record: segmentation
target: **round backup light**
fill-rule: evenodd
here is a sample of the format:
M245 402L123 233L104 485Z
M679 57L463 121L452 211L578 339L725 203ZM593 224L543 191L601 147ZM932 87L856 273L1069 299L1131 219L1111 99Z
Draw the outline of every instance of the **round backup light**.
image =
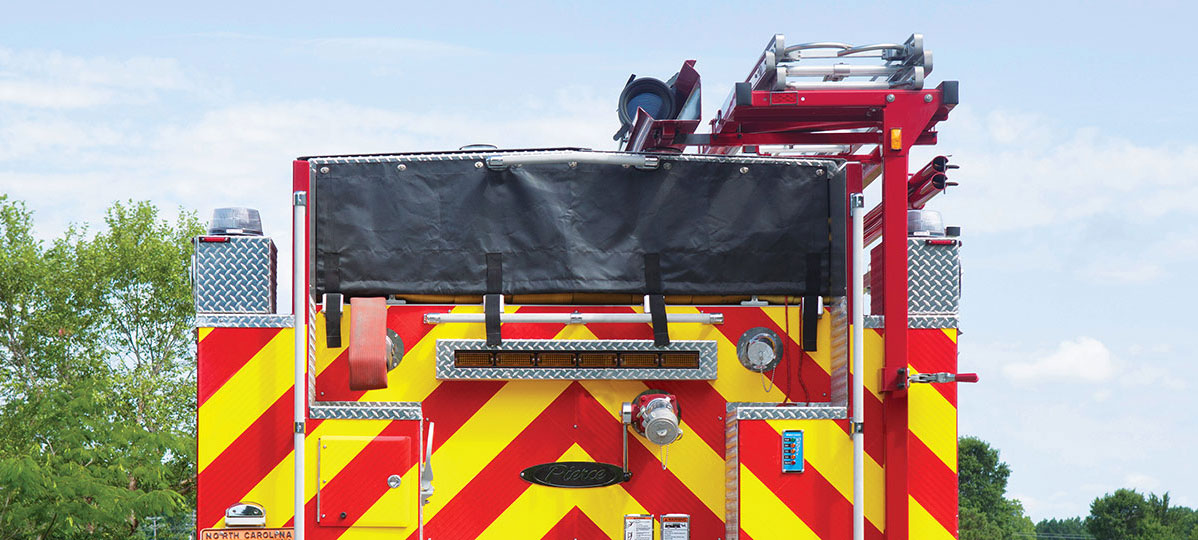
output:
M737 357L745 368L755 372L762 372L774 369L781 359L783 343L778 334L772 330L762 327L756 327L748 330L739 339L737 345Z
M644 109L653 119L669 119L674 116L675 106L673 89L665 83L657 79L648 77L642 77L630 81L619 96L618 107L619 118L622 124L629 127L634 123L638 109Z
M257 209L238 207L230 207L228 208L218 208L214 210L208 233L214 235L247 236L262 236L263 232L260 215Z

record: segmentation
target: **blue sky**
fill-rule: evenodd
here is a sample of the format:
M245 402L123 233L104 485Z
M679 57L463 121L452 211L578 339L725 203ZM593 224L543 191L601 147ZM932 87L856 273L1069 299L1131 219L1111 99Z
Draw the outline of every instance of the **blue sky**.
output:
M495 6L464 3L204 3L184 8L161 2L112 5L61 2L8 4L0 24L0 193L29 202L45 238L60 234L68 222L98 222L112 200L133 198L198 210L205 219L213 206L244 205L261 208L268 232L286 244L290 159L304 154L446 149L480 141L505 146L585 146L608 150L616 127L614 101L629 73L667 77L691 57L704 78L705 118L710 118L736 81L743 78L772 34L785 33L789 42L829 40L863 43L900 40L921 31L936 56L932 81L960 79L962 104L941 128L939 152L952 153L961 187L930 205L965 230L965 274L961 345L961 370L982 373L982 384L961 387L960 430L994 443L1014 470L1009 488L1035 519L1085 514L1092 498L1122 486L1171 493L1177 503L1198 507L1198 471L1190 456L1198 441L1190 311L1198 302L1198 289L1188 271L1198 265L1198 152L1192 31L1196 8L1186 3L857 3L541 3L514 1Z

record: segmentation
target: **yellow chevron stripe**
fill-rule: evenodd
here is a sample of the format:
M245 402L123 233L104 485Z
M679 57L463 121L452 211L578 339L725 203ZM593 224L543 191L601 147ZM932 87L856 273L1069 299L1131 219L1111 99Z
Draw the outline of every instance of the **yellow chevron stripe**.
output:
M202 327L197 329L197 342L203 341L215 328L209 327Z
M808 462L848 501L852 502L852 438L831 420L768 420L767 423L780 435L784 429L804 429L804 460ZM865 513L867 519L881 530L884 523L884 469L871 456L865 454L866 496Z
M954 328L944 328L942 330L950 340L954 343L958 343L958 330Z
M955 540L954 534L947 530L912 497L908 496L909 516L909 537L924 540Z
M432 456L436 493L424 510L425 522L429 521L530 424L555 399L567 388L572 381L509 381L443 444Z
M711 471L722 471L725 464L723 456L717 453L691 430L684 420L682 426L684 435L674 443L669 445L667 463L670 473L677 478L716 515L722 515L724 508L723 475L713 475ZM582 386L619 422L619 411L623 402L647 389L646 385L638 381L584 381ZM630 437L660 460L660 447L648 442L639 435Z
M383 529L389 523L394 523L399 514L406 514L407 523L401 522L402 529L410 530L418 525L417 507L419 503L419 461L412 463L401 475L400 488L388 489L364 512L350 529L354 532L353 538L394 538L396 531ZM401 471L379 471L378 477L370 480L380 482L391 473L396 473ZM419 445L420 441L412 440L413 450Z
M956 436L957 418L957 411L941 393L928 384L915 384L909 389L908 402L908 419L910 432L920 439L953 472L957 472L957 440Z
M290 453L241 499L261 503L266 511L267 527L280 527L293 517L292 485L294 469L294 453ZM360 436L370 438L378 435L388 424L388 420L356 420L352 421L324 421L306 437L305 443L306 461L305 459L306 477L309 484L305 489L308 502L315 496L316 491L318 439L332 436ZM326 470L341 470L348 464L351 453L328 454L320 456ZM354 454L360 451L369 441L363 440Z
M565 490L531 484L494 522L488 526L477 539L481 540L519 538L541 538L571 510L576 506L611 538L622 538L622 518L623 514L642 514L647 512L620 484L598 488ZM575 443L556 461L595 461L582 448Z
M822 540L751 472L743 463L739 468L740 491L740 507L739 514L740 528L755 540Z
M827 373L831 372L831 320L831 313L823 313L819 322L817 333L817 350L808 352L812 359ZM787 318L789 318L789 330L791 334L801 337L801 308L796 306L789 306L789 317L787 317L787 308L783 306L770 306L760 308L777 326L785 331L787 327Z
M199 409L197 423L205 427L204 436L197 439L197 453L198 469L200 473L231 444L280 397L293 385L292 352L293 329L284 328L203 404Z
M879 372L884 366L884 338L878 330L866 328L863 333L864 341L863 345L864 349L864 364L865 373L863 379L863 383L867 391L871 393L880 400L882 400Z

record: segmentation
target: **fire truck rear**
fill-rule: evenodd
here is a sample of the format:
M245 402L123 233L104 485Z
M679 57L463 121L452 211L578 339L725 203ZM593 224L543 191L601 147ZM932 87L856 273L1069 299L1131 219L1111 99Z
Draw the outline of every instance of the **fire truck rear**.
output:
M276 314L275 247L252 210L218 210L210 233L195 239L198 363L198 526L200 538L392 538L445 540L483 538L768 539L954 538L957 534L956 382L977 379L957 372L960 231L923 206L950 185L948 160L940 156L910 174L909 151L938 141L936 127L959 101L956 81L925 85L933 60L917 33L903 42L858 46L830 41L789 45L777 34L701 134L701 80L691 59L669 80L631 77L620 99L619 150L463 148L457 151L307 157L294 160L291 315ZM880 203L867 211L863 191L876 182Z

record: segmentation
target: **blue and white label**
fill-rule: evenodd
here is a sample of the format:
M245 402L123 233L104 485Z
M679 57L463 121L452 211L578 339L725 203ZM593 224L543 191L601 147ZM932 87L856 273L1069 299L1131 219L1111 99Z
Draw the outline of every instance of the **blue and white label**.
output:
M784 430L782 434L781 443L781 468L783 473L800 473L804 471L803 445L803 430Z

